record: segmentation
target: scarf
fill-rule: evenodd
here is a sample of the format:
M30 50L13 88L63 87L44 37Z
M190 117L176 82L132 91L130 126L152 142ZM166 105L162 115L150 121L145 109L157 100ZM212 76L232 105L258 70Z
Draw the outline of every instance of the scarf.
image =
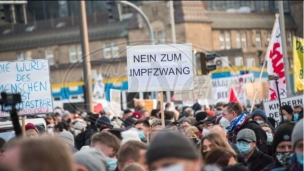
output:
M246 118L246 114L242 113L241 115L235 118L231 121L230 126L226 127L226 128L228 131L229 132L233 131L236 127L242 125L244 121Z
M297 161L296 155L294 153L293 156L292 156L290 164L287 170L290 171L303 171L303 166L300 165Z

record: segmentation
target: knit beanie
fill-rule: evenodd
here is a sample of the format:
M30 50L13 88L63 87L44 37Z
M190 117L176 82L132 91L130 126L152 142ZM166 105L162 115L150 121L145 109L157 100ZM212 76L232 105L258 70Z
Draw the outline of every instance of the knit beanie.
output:
M201 105L199 103L195 103L195 105L194 103L192 107L193 111L196 111L194 112L199 111L201 110Z
M87 148L89 149L84 149L74 154L74 156L76 163L80 165L85 167L89 171L108 171L108 166L106 161L106 157L100 152L98 150L91 148Z
M295 126L293 130L291 139L292 143L292 145L293 151L297 142L303 140L303 121L304 123L303 119L302 119L298 121Z
M196 111L198 112L195 114L196 121L199 122L200 120L204 120L207 116L208 118L208 113L200 111Z
M113 126L110 121L108 117L106 116L101 116L101 117L97 119L96 127L101 129L102 130L106 128L111 128L109 129L113 128Z
M58 137L60 138L66 143L74 147L75 143L74 142L74 137L71 132L67 131L61 131L63 132L59 133Z
M265 121L266 123L267 119L266 115L265 111L264 111L260 109L257 109L253 112L252 112L251 116L252 120L255 116L259 116L262 117Z
M287 105L285 105L280 108L283 110L284 110L291 115L293 114L293 110L291 106Z
M32 129L36 131L38 134L39 132L35 125L31 123L29 123L25 125L25 129L26 131Z
M186 159L195 160L199 159L199 154L196 148L190 140L186 136L182 134L178 131L166 129L159 131L151 142L148 148L146 155L146 157L148 165L149 165L154 162L165 158L171 158Z
M287 124L283 124L278 127L277 128L276 133L275 131L273 142L273 146L274 152L276 152L276 148L280 142L281 143L283 141L291 141L291 136L294 126L294 124L292 123L285 123Z

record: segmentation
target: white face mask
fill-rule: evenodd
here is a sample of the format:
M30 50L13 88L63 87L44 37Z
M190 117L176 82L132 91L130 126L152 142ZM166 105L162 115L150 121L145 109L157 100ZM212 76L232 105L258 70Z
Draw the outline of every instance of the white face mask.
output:
M256 121L258 124L263 124L265 122L263 121L260 120Z
M231 125L230 124L230 123L228 119L224 117L222 117L220 121L220 125L225 128Z
M174 165L167 167L156 170L158 171L184 171L184 169L182 165L178 164L175 164L177 165Z
M266 132L267 138L267 144L270 145L273 141L273 137L272 133Z
M203 136L207 136L206 135L210 134L210 130L205 128L203 130Z
M283 117L284 121L288 120L288 117L285 115L283 115Z

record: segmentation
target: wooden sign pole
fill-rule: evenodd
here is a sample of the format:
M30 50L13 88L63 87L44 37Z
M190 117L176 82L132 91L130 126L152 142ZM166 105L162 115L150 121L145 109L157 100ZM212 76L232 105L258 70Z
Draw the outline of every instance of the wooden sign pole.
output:
M164 114L163 99L163 92L159 91L161 92L158 92L160 101L160 105L161 117L162 127L165 128L165 123Z

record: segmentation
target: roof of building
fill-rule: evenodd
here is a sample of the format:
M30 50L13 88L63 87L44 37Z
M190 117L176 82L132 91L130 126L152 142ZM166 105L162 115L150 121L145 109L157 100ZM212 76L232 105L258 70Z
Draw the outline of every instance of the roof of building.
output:
M26 24L28 25L22 24L8 25L0 27L0 51L6 51L26 49L48 46L64 44L70 44L80 42L80 37L79 20L76 16L74 19L69 18L63 19L49 20L39 21ZM128 36L128 29L135 28L136 24L132 16L130 19L125 20L121 22L114 22L110 23L102 22L106 20L88 18L87 22L88 24L88 32L90 41L106 39L110 39L124 37Z
M212 22L212 28L215 29L270 29L270 31L273 27L275 19L275 14L271 13L241 13L233 12L235 13L223 12L217 12L211 11L207 13L209 18ZM297 27L295 22L292 16L287 14L285 14L285 28L288 29L296 29Z

